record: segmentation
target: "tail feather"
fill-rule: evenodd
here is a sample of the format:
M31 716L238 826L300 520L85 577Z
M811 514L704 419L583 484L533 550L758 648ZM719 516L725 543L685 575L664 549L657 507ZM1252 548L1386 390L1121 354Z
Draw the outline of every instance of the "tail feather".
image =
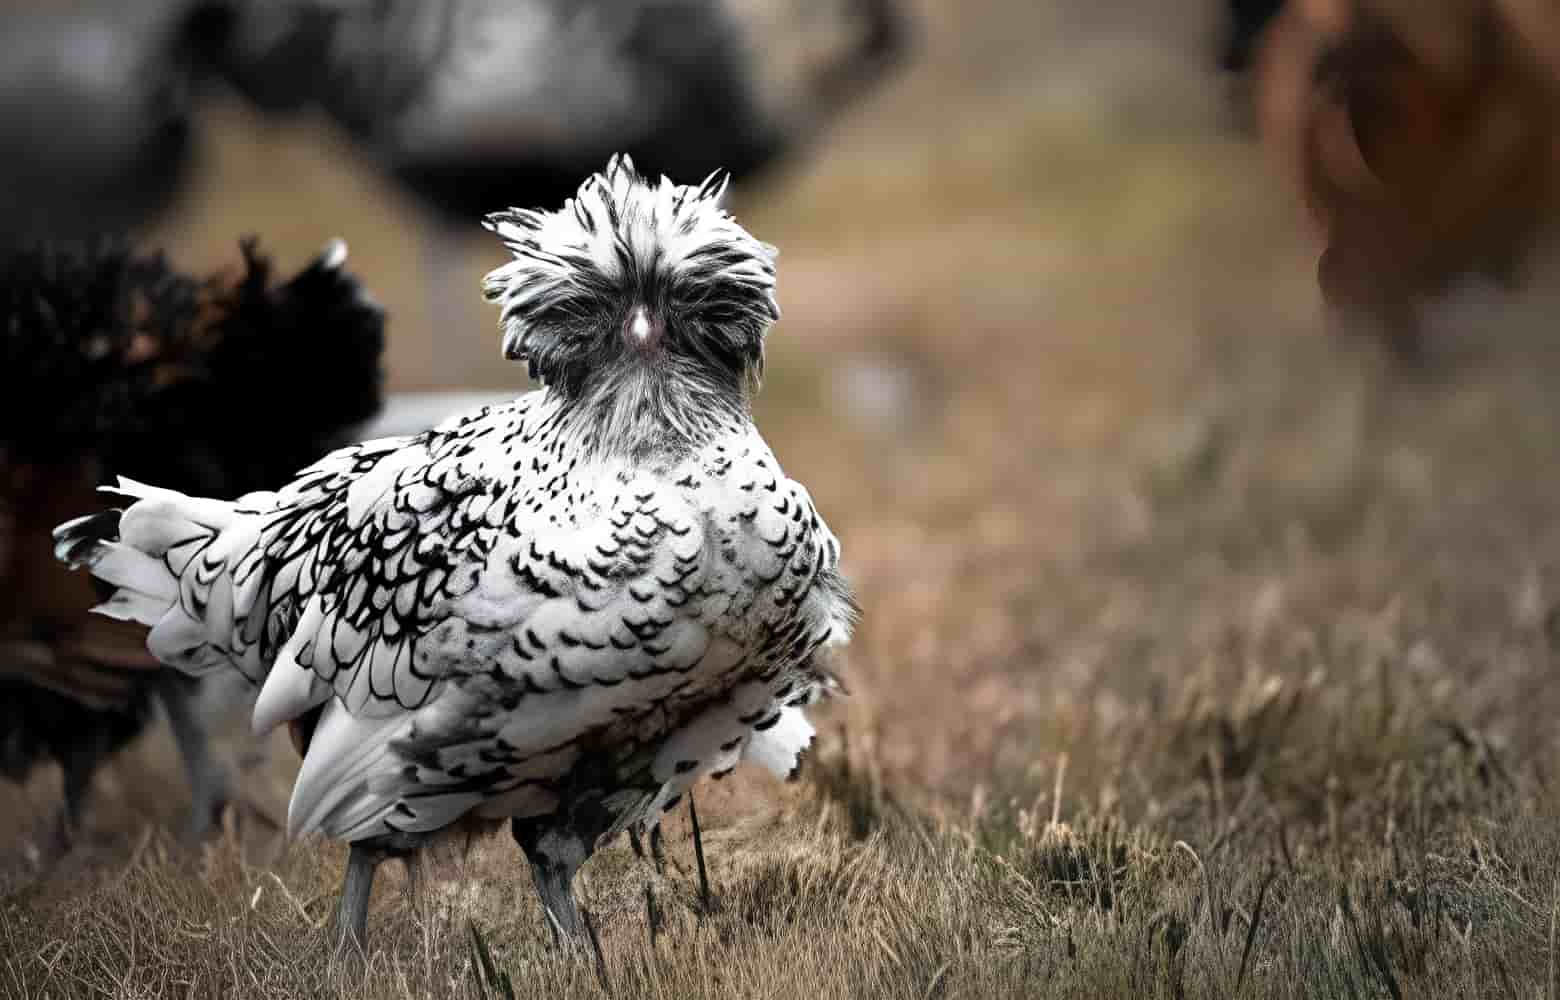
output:
M167 601L157 596L140 593L120 587L107 600L90 609L95 613L118 620L146 624L151 624L157 621L166 610Z
M54 532L56 558L74 568L83 567L103 541L118 540L122 511L115 509L73 519L58 526Z
M117 587L167 601L177 600L179 590L177 580L162 561L119 541L102 540L93 550L86 564L94 576Z
M167 604L163 613L153 626L147 641L148 648L160 661L193 675L200 675L221 666L229 660L220 648L212 645L208 623L187 613L178 603Z
M95 576L118 589L95 609L111 617L155 626L178 595L178 582L162 562L121 542L120 535L122 516L119 510L109 510L63 523L54 531L56 557L74 568L86 568Z
M118 494L136 500L123 514L119 528L119 536L127 544L151 556L182 555L183 562L187 564L190 549L229 526L238 517L230 502L187 496L176 491L150 486L120 476L116 486L103 488L103 492ZM173 572L180 572L184 568L180 564Z
M114 593L94 610L111 617L151 626L147 648L161 661L195 676L229 664L245 668L234 654L235 625L244 622L251 610L242 599L252 602L259 596L252 586L236 593L227 556L245 549L246 536L238 512L231 503L193 497L121 478L115 486L104 489L135 500L124 510L110 510L62 523L54 532L56 557L70 566L85 569L115 588Z

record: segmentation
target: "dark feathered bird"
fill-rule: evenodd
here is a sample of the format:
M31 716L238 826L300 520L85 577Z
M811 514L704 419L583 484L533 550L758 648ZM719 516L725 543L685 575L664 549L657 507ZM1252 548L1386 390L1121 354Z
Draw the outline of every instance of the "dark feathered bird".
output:
M61 835L79 824L83 795L98 764L142 730L158 700L167 710L193 783L195 830L203 829L224 795L222 776L206 754L204 733L187 704L189 681L163 670L146 651L144 630L88 613L103 596L52 560L49 530L62 511L103 506L94 489L120 475L153 477L229 498L277 484L349 436L352 426L372 416L380 403L382 315L342 267L346 250L338 243L294 278L278 284L252 243L244 243L240 267L199 280L173 272L160 256L137 256L121 245L16 251L0 256L0 773L20 780L41 760L56 759L64 766L66 799Z
M234 3L227 41L217 60L228 77L263 106L279 110L315 104L335 115L376 164L433 210L439 224L421 226L433 323L458 315L465 302L450 263L461 258L456 236L485 214L515 204L558 206L610 154L623 150L649 172L692 178L723 168L739 182L804 150L822 127L902 57L908 31L897 0L383 0L307 0L296 4Z
M517 201L556 206L609 154L624 149L650 171L701 176L720 166L738 179L798 148L838 109L892 64L904 47L905 27L894 0L627 0L315 0L296 4L236 3L220 63L231 79L264 106L282 109L318 102L349 127L395 177L462 224Z
M1517 19L1517 7L1488 0L1292 0L1267 33L1257 67L1256 94L1263 139L1301 193L1326 245L1318 268L1322 292L1349 325L1382 336L1400 355L1420 352L1423 306L1462 280L1476 276L1508 286L1520 283L1526 259L1556 215L1560 175L1560 118L1555 111L1560 85L1553 56L1560 48L1560 26L1553 17Z
M176 195L192 164L195 126L194 101L207 39L218 29L214 18L186 0L152 0L115 5L21 4L0 15L0 147L7 151L0 159L0 246L23 247L42 239L84 238L131 228L159 215Z
M896 0L154 0L103 7L87 18L12 14L0 39L0 146L15 152L0 163L0 235L117 232L153 220L176 192L187 168L203 83L220 76L269 114L319 107L342 124L366 159L434 212L416 228L422 242L430 329L448 323L467 303L456 289L461 233L486 213L515 204L557 205L611 153L626 149L646 170L699 177L721 167L741 180L804 149L821 128L901 57L908 33Z
M318 105L339 120L376 163L429 205L460 225L515 202L556 205L611 152L626 149L649 169L691 177L721 167L740 178L803 147L817 129L901 56L907 30L893 0L297 0L156 0L60 15L47 6L0 15L0 144L12 152L0 164L0 241L119 231L154 218L177 190L187 169L203 83L219 75L270 113Z

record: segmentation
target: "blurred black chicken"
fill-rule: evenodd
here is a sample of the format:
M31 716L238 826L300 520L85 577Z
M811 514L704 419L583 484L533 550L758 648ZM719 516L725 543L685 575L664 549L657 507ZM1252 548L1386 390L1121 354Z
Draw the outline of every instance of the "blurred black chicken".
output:
M895 0L228 0L223 38L208 60L256 104L274 112L322 106L354 136L373 161L434 212L434 224L420 225L432 322L444 321L464 307L457 237L489 213L518 204L557 206L611 154L626 153L650 176L700 177L723 168L739 183L803 150L824 124L892 66L905 47L906 28ZM221 19L209 13L199 20L208 26Z
M228 796L226 776L209 755L205 731L190 704L192 682L159 668L145 649L144 629L88 613L100 598L78 574L66 573L51 556L50 526L66 511L104 506L94 488L121 475L232 497L285 482L299 469L346 439L380 407L383 315L344 269L345 246L336 242L300 274L281 284L272 280L271 265L248 241L239 267L201 280L174 273L160 256L137 256L118 243L83 249L13 250L0 256L0 774L21 781L42 760L56 759L63 768L65 800L53 847L62 850L80 827L84 795L99 764L144 729L160 701L168 716L192 785L191 835L204 833Z
M13 154L0 163L0 233L42 229L53 235L88 222L111 231L156 215L187 163L202 84L223 78L270 113L319 106L341 122L378 164L431 206L466 225L508 205L561 203L583 177L614 152L626 152L651 173L693 178L723 167L740 179L796 150L900 56L906 32L895 0L152 0L139 4L77 3L64 15L44 0L26 0L0 17L0 140Z
M0 244L15 249L46 239L57 240L125 230L159 214L171 201L189 172L194 147L192 111L196 82L202 76L201 53L209 47L203 27L212 15L197 13L186 0L150 0L122 4L13 0L0 15L0 146L8 152L0 162Z
M603 158L624 151L651 173L696 177L722 167L740 179L795 149L831 114L882 73L902 49L904 30L893 0L313 0L309 2L235 4L226 46L217 60L244 91L266 107L287 108L317 101L370 146L388 170L431 203L465 221L518 202L559 204Z

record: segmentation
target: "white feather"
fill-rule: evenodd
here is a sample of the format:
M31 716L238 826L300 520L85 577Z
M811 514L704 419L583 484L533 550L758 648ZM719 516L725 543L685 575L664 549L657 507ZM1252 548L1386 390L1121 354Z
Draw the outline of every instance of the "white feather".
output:
M331 688L312 670L301 666L291 654L284 650L267 675L255 704L251 722L254 733L260 736L281 724L299 717L331 697Z
M401 766L392 759L389 743L409 730L410 720L404 715L375 719L358 718L351 715L338 700L327 704L314 730L289 803L288 836L297 837L316 830L337 838L364 825L366 817L382 814L396 803L393 794L370 791L370 779L381 764L389 761L394 769Z
M745 759L764 767L777 777L786 777L794 770L802 754L811 744L816 732L801 708L788 708L781 710L779 721L769 729L754 733L743 754Z
M102 542L87 563L95 576L118 587L127 588L143 595L170 603L178 598L178 581L162 562L129 545L115 542Z
M120 588L107 600L93 607L93 612L122 621L131 621L146 625L156 625L170 605L167 599Z

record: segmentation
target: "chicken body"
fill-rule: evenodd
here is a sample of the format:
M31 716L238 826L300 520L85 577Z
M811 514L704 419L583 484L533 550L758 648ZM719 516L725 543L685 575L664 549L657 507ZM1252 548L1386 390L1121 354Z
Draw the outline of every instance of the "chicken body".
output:
M570 884L601 838L649 826L699 778L751 759L786 774L814 734L802 711L835 687L822 651L847 640L856 610L838 569L839 548L802 486L786 478L750 419L747 394L775 308L773 249L753 239L718 206L724 183L687 187L648 181L622 156L557 211L505 211L488 220L516 257L487 277L487 296L502 307L505 356L526 362L544 389L452 419L426 434L364 443L329 455L287 486L222 503L123 480L116 491L136 501L122 511L82 517L57 529L58 555L116 587L102 612L153 626L148 646L159 659L192 674L235 668L263 685L254 713L257 729L291 724L305 753L288 814L291 833L322 832L353 844L338 920L343 950L363 941L368 887L377 861L471 820L510 820L555 928L584 933Z

